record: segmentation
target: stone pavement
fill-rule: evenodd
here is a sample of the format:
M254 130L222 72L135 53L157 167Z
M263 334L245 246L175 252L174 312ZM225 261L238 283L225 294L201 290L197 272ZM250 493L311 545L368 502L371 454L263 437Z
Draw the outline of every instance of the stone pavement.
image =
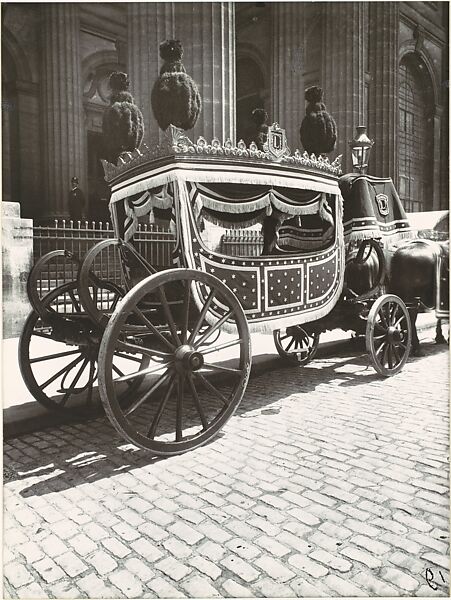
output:
M367 355L323 357L302 368L280 367L252 377L238 411L214 441L191 453L168 459L155 459L120 440L104 417L84 424L63 425L10 440L4 445L6 474L4 489L4 598L103 598L399 596L447 596L449 579L449 388L449 355L447 348L427 342L424 357L410 360L402 372L392 379L380 379L369 365Z

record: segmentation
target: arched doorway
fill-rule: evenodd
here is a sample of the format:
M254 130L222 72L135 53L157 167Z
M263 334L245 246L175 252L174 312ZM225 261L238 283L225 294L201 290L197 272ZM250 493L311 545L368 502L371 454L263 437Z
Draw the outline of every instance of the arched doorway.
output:
M414 53L405 56L401 61L399 69L399 118L398 127L399 161L399 194L406 210L412 212L432 210L433 206L433 160L434 126L433 120L434 102L432 88L432 83L425 65Z
M252 112L255 108L264 108L265 84L263 73L257 63L251 57L243 57L237 59L236 72L236 93L237 101L236 114L237 140L243 139L248 145L253 138L255 133L255 125L251 118Z

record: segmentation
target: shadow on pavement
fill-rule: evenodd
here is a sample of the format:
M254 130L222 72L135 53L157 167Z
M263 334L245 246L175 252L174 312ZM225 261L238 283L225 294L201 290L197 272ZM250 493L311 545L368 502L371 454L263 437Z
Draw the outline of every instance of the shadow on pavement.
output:
M27 482L37 477L44 478L34 482L20 491L22 497L42 496L49 493L63 491L86 483L90 483L138 468L149 467L160 461L171 459L152 456L148 451L139 449L121 439L105 416L88 422L64 426L59 429L60 437L62 429L70 435L68 441L70 448L61 443L62 437L58 438L59 442L51 453L28 458L28 468L17 469L14 463L10 466L5 465L7 472L6 484L12 481ZM246 393L234 416L245 418L252 418L251 414L258 410L269 418L281 410L270 406L280 402L293 391L302 394L308 394L319 386L330 385L332 390L340 387L359 386L383 380L372 368L366 353L356 353L360 343L359 339L352 347L353 355L349 350L338 352L336 357L325 359L324 354L304 367L288 366L280 359L275 359L271 371L265 368L254 374L250 381L249 387L267 374L273 380L278 378L283 380L271 392L271 397L253 392L251 405L246 403ZM426 356L448 351L448 347L430 342L422 345ZM224 434L220 432L210 443L215 441ZM409 363L421 360L421 358L410 358ZM49 434L56 430L49 429Z

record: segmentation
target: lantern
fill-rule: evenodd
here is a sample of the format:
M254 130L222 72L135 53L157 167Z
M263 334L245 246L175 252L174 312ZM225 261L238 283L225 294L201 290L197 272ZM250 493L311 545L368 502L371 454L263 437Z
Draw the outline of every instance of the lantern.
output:
M355 170L362 174L366 172L368 165L369 157L374 141L369 139L366 133L366 126L357 126L357 134L354 140L349 141L349 145L351 149L353 166Z

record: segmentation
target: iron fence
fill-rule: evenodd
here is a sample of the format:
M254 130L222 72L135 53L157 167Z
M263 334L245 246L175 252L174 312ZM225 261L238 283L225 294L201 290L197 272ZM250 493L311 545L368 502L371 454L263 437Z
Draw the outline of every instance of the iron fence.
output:
M55 250L67 250L81 260L94 245L105 239L111 239L115 237L112 225L108 222L83 222L61 221L55 220L54 225L38 226L33 227L33 249L35 262L44 255ZM168 268L172 263L171 257L175 242L174 235L166 229L154 224L139 224L138 229L134 237L133 244L143 257L158 270ZM38 282L39 293L41 297L53 289L69 281L75 281L77 277L78 264L65 256L59 256L47 262L42 268ZM121 285L121 273L118 255L114 247L110 246L98 255L93 265L93 271L100 279Z
M101 240L114 238L114 233L111 223L107 222L69 221L55 221L53 225L45 226L34 226L33 231L33 248L35 261L47 253L54 250L63 249L70 251L81 259L83 258L89 249ZM134 244L137 249L148 261L157 266L169 266L171 262L171 255L175 242L174 236L169 230L153 224L138 224L138 230L134 237Z
M33 246L35 262L44 255L55 250L67 250L81 261L88 251L101 240L114 238L113 226L108 222L76 222L55 220L53 225L40 225L33 228ZM137 251L158 271L172 266L172 255L175 244L175 235L168 229L155 224L139 224L138 229L134 236L133 244ZM39 295L42 299L48 292L63 284L77 279L78 263L67 256L57 256L44 264L37 282ZM230 256L260 256L263 245L263 238L259 231L226 230L221 239L220 252ZM97 255L91 270L102 280L121 286L121 273L120 258L114 246L109 246Z

